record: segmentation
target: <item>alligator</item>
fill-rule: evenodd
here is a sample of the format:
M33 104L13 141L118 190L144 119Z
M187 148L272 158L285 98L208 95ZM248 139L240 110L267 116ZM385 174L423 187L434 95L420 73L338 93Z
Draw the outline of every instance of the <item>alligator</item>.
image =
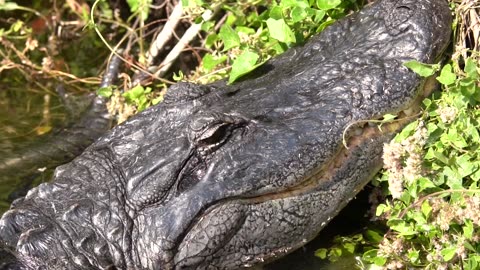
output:
M413 118L412 111L418 111L425 91L425 80L404 66L405 61L414 60L425 63L437 62L450 40L451 14L446 0L379 0L333 24L306 43L270 60L240 81L230 85L222 81L204 85L184 82L171 86L162 103L146 110L113 129L90 146L70 163L57 167L52 181L31 189L24 198L16 200L0 220L0 242L3 255L3 269L235 269L264 264L297 249L313 238L363 187L381 167L382 146ZM386 114L396 114L398 119L379 128L365 122L381 119Z

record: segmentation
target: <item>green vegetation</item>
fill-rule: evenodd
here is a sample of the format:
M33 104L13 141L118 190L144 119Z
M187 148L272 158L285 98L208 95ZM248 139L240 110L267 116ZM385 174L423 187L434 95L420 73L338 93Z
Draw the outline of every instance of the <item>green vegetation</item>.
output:
M228 82L232 83L243 75L251 71L265 62L271 57L279 54L291 47L303 43L313 34L322 30L337 19L346 15L349 11L357 9L362 5L364 1L316 0L283 0L281 1L247 1L246 3L234 2L219 4L226 13L221 18L224 22L217 33L218 24L207 22L202 25L202 30L208 33L204 43L208 52L203 56L202 63L197 73L188 78L195 80L199 78L201 82L211 82L228 76ZM211 4L199 0L194 2L191 1L187 4L205 9Z
M444 91L424 100L425 109L422 118L406 127L385 149L384 158L386 171L378 181L382 183L388 182L389 190L393 199L379 205L376 214L385 219L390 230L386 234L378 249L372 249L363 257L381 266L385 264L394 269L401 269L408 265L428 269L479 269L480 235L480 191L479 187L480 173L480 130L478 106L480 99L479 71L478 52L461 61L463 68L455 61L444 66L437 79L442 85Z
M353 10L359 9L366 1L344 0L268 0L222 1L182 0L183 8L179 34L186 33L191 25L200 30L198 39L189 39L190 45L182 49L177 58L190 67L186 69L172 61L160 64L160 68L174 63L169 72L151 70L153 63L149 58L149 48L155 35L162 35L158 26L174 18L152 17L152 0L128 0L128 16L122 16L122 7L111 8L106 1L58 1L53 9L44 1L34 1L27 7L8 1L0 2L0 55L0 82L6 86L17 85L0 94L0 104L8 116L17 105L12 100L43 100L43 96L55 95L53 82L65 84L71 93L94 92L100 80L99 75L105 67L103 63L111 51L123 48L121 55L128 69L122 74L120 86L99 89L98 94L111 98L111 109L119 114L119 123L135 111L140 111L161 101L168 85L173 81L186 80L204 83L225 79L233 83L272 57L306 41L310 37ZM356 256L359 269L387 268L392 269L480 269L480 111L480 70L477 35L479 28L469 16L480 13L473 3L453 1L451 5L456 12L454 49L450 52L453 56L443 65L428 65L412 62L405 65L424 77L434 74L443 89L423 101L423 113L420 119L410 124L389 144L385 146L385 169L373 182L384 198L376 208L376 216L369 227L362 233L351 236L337 236L330 248L316 250L315 256L335 261L344 256ZM31 130L14 128L11 123L0 127L1 136L7 138L18 136L22 140L26 140L24 134L42 134L51 129L51 122L47 118L59 109L33 103L25 107L19 114L23 115L35 108ZM142 71L150 76L150 85L131 85L134 78L132 70ZM19 85L40 96L33 99L27 94L19 95ZM173 7L169 5L167 14L172 14ZM171 35L175 41L182 36Z

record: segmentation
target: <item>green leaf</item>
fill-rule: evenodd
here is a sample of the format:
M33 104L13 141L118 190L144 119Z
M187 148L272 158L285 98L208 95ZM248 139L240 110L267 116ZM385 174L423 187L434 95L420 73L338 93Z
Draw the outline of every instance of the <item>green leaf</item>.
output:
M152 0L127 0L127 4L128 4L132 13L137 13L139 14L141 19L144 21L148 18L149 12L149 8L152 2Z
M390 207L386 206L388 205L383 204L379 204L377 207L376 212L376 216L379 216L386 212L390 210Z
M456 255L456 252L457 248L455 247L450 247L448 248L444 248L441 252L441 254L444 260L448 262L449 261Z
M414 212L409 213L408 217L416 222L416 226L421 226L427 223L427 221L423 214L421 212L417 211L412 211Z
M421 63L415 60L413 60L411 61L405 62L404 65L419 75L423 77L427 77L433 75L437 70L438 72L438 65L432 65Z
M19 30L23 27L24 23L23 21L17 20L16 22L12 24L11 28L13 32L16 32L21 31Z
M269 30L270 34L271 37L285 43L295 43L296 40L293 32L283 19L276 20L276 19L269 18L266 22Z
M328 256L330 261L333 262L337 261L340 256L341 258L343 251L342 253L342 249L337 247L332 247L328 253Z
M464 223L463 229L464 235L468 240L472 239L474 231L474 226L472 221L468 220L467 219Z
M443 172L444 174L447 178L446 184L452 189L459 189L463 188L462 183L462 179L458 171L452 166L453 167L444 167Z
M291 12L290 15L294 23L299 22L303 20L307 17L307 12L305 8L296 6L298 7L294 7Z
M456 147L461 148L465 148L469 146L465 139L463 134L459 134L459 130L453 129L449 129L446 135L444 135L441 137L441 141L444 142L445 145L448 145L453 143ZM460 131L460 132L464 133L461 131Z
M174 72L172 77L174 81L178 82L179 81L183 80L184 76L183 72L180 69L178 72L178 75Z
M219 57L214 57L214 56L210 54L206 54L203 58L202 63L203 66L207 72L209 72L213 70L217 65L225 61L226 61L227 57L226 55L223 55Z
M408 124L395 138L395 142L401 142L405 140L405 139L413 134L418 125L418 122L416 121L413 122Z
M224 45L223 51L225 51L238 46L240 45L240 38L237 32L235 32L233 28L226 24L224 24L221 28L218 36L219 36L222 41L223 41Z
M471 245L473 244L471 244L467 241L465 241L464 244L465 247L469 250L475 253L478 253L476 248Z
M319 8L323 10L329 10L334 8L341 4L342 1L340 0L317 0L316 3L318 7Z
M378 249L371 249L363 254L362 259L368 262L373 263L378 266L381 266L385 265L386 261L387 261L386 258L379 256L378 255Z
M213 34L208 35L205 41L205 45L207 48L211 48L215 43L218 39L218 35L215 33L211 33Z
M139 85L136 86L123 94L122 95L126 100L128 102L133 103L137 100L142 96L144 95L144 90L143 86Z
M324 248L319 248L321 249L317 249L314 254L315 256L320 258L322 259L326 259L327 255L327 252L328 250Z
M437 186L429 179L424 177L420 177L416 182L417 182L418 188L418 192L421 192L428 188L434 188Z
M383 236L377 232L372 230L367 230L365 233L366 236L364 237L369 241L378 244L383 240Z
M283 8L294 8L296 7L305 9L309 7L309 4L304 0L284 0L280 1L280 6Z
M446 165L451 165L448 163L450 163L448 159L443 153L438 151L432 150L433 155L436 159L440 161Z
M153 99L152 101L152 105L155 105L163 101L164 97L163 96L159 96L159 97Z
M475 93L477 89L476 84L476 82L470 78L465 78L461 80L460 81L460 89L462 94L467 97L470 97L475 94Z
M2 4L0 4L0 10L4 10L9 11L14 10L18 8L19 8L18 4L17 4L13 2L6 2Z
M270 10L269 15L270 19L281 20L283 19L283 8L279 6L275 6Z
M316 10L315 8L314 13L314 22L318 24L318 22L319 24L324 17L325 17L326 13L325 11L321 10ZM322 30L327 26L332 23L333 23L333 20L327 20L326 22L322 23L319 27L320 30Z
M396 118L398 116L391 114L385 114L383 117L382 122L390 122Z
M412 225L406 223L404 220L398 219L393 218L388 221L387 224L391 229L396 231L399 232L400 235L408 236L417 234L417 231L414 229Z
M239 33L240 32L247 34L247 35L251 35L255 34L256 30L250 27L241 26L237 26L236 29Z
M422 213L427 220L429 218L431 213L432 213L432 208L429 203L428 200L424 200L421 206L421 209Z
M201 30L207 32L215 26L215 23L212 21L207 21L203 22L201 26Z
M456 79L456 76L453 72L452 66L450 64L446 64L442 69L439 76L436 79L441 83L446 86L451 84L455 83Z
M476 171L478 169L477 164L471 161L472 157L470 155L466 154L463 155L457 158L455 162L458 164L461 169L459 172L461 177L465 177L470 175Z
M468 260L465 266L465 270L478 270L479 268L480 256L471 256Z
M137 109L138 111L142 111L148 107L149 106L149 102L146 96L144 95L142 96L138 99L136 103L137 103Z
M343 248L348 252L352 254L355 252L356 245L354 243L350 243L348 242L343 244Z
M97 93L97 95L107 98L110 98L112 96L113 92L113 88L110 86L106 86L108 87L102 87L98 89L96 93Z
M467 58L466 61L464 71L469 75L467 76L473 79L477 79L479 76L477 69L477 67L473 59L471 58Z
M230 84L243 75L247 74L248 73L257 67L259 65L255 65L259 57L259 55L253 52L249 51L246 51L242 54L233 62L231 71L228 83Z
M420 255L419 251L413 250L412 250L408 252L408 255L407 255L411 262L417 262L420 256Z

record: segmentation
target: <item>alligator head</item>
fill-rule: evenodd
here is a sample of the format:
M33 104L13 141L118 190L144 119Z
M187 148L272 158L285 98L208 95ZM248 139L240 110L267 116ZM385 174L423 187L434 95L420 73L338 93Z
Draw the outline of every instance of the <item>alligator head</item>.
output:
M222 82L203 86L187 83L180 83L170 88L163 103L144 111L118 127L92 145L80 156L70 163L57 168L53 181L32 189L24 199L16 201L0 221L0 239L14 257L11 268L66 269L177 269L188 268L229 269L246 267L274 259L299 247L314 237L325 225L365 184L380 167L382 146L407 120L377 128L353 123L380 118L387 113L398 113L417 105L422 95L421 78L402 65L410 59L432 64L440 55L449 41L451 17L447 2L443 0L380 0L361 11L333 24L302 47L295 48L268 62L243 81L230 85ZM341 141L345 133L347 139L347 149ZM353 132L344 131L353 124Z

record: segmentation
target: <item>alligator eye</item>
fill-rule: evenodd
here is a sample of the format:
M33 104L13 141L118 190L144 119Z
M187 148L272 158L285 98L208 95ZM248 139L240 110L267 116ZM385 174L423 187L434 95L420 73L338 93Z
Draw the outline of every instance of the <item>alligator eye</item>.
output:
M249 123L245 119L235 116L216 114L209 114L211 115L200 116L190 123L190 128L191 132L189 136L190 141L198 154L203 157L213 152L224 144L238 131L244 130L241 128L245 126Z
M202 145L210 145L219 143L223 141L228 136L230 129L231 124L225 123L220 123L212 127L210 127L200 135L198 139L198 143Z

